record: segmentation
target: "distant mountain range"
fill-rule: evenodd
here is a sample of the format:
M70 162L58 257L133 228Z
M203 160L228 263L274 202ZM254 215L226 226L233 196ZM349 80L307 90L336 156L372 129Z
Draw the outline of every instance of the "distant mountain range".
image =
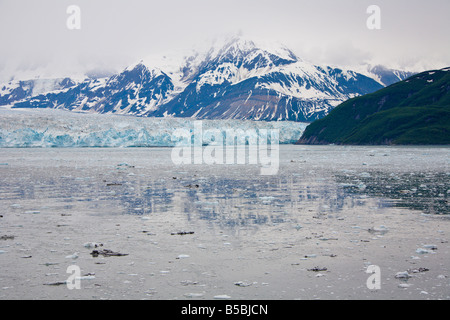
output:
M427 71L416 75L371 94L351 99L343 103L334 109L325 117L312 123L307 127L298 143L303 144L342 144L375 145L388 144L409 145L413 144L422 145L450 145L450 68L444 69Z
M96 113L127 114L150 117L190 117L200 119L240 119L273 121L284 120L309 122L324 117L335 107L348 99L374 92L386 86L409 77L412 73L388 69L381 66L369 67L363 73L327 66L318 66L302 60L283 45L271 46L259 44L253 41L234 37L232 40L212 48L207 52L188 56L178 61L171 62L169 58L163 57L157 62L153 60L141 61L110 77L98 78L88 78L80 82L71 78L53 79L15 80L0 86L0 105L9 105L13 108L53 108Z

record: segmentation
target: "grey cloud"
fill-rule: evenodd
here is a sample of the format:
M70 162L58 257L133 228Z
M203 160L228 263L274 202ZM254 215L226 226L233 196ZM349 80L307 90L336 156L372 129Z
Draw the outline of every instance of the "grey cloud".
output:
M300 0L230 0L226 1L190 0L145 1L141 0L40 0L0 0L0 39L2 46L0 53L0 81L17 74L17 69L28 70L31 74L44 71L48 74L83 73L90 69L112 70L121 68L147 55L174 50L183 51L197 45L204 45L215 36L241 31L248 37L259 37L283 42L295 52L312 62L338 64L357 64L369 59L373 62L408 67L415 66L450 66L450 45L448 39L450 20L447 15L450 10L450 2L446 0L423 1L413 0L375 0L382 10L382 30L371 31L366 28L367 8L373 1L335 0L304 1ZM81 30L68 30L66 26L66 8L73 3L81 8Z

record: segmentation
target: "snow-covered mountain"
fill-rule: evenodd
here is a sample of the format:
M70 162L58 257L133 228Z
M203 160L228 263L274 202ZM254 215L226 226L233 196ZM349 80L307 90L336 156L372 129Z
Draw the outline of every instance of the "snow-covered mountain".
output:
M11 83L0 88L0 104L11 105L15 108L54 108L99 113L128 114L152 117L189 117L201 119L233 119L310 121L323 117L333 108L347 99L376 91L393 82L402 80L408 75L381 67L373 68L364 74L349 70L344 70L327 66L317 66L301 59L283 45L268 45L241 38L235 38L216 46L204 53L198 53L173 62L169 58L143 60L108 78L89 79L79 82L65 79L48 86L47 90L26 90L24 85Z
M354 70L355 71L365 75L376 80L376 81L380 83L384 86L388 86L395 83L406 79L414 75L416 73L411 72L392 69L385 67L381 65L377 65L373 66L374 65L365 64Z
M17 101L25 100L38 95L53 92L63 91L76 85L76 81L69 78L59 78L55 79L43 79L23 80L13 80L0 86L0 105L7 105L15 103Z

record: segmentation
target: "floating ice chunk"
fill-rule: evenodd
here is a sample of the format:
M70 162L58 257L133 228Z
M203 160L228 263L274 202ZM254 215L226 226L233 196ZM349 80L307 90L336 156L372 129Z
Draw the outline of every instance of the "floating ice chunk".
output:
M179 255L178 255L177 259L183 259L191 257L190 256L186 254L181 254Z
M78 258L79 256L78 257L78 252L75 253L71 255L69 255L64 258L68 259L74 259L74 260Z
M434 253L430 250L429 250L422 248L418 248L417 250L416 248L416 253L421 254L427 254Z
M76 280L91 280L95 279L95 276L93 275L89 275L85 276L75 277Z
M231 297L227 295L223 294L224 295L218 295L214 296L214 299L218 299L222 300L231 299Z
M368 187L363 183L362 182L357 185L357 186L360 191L363 191Z
M317 277L321 277L325 276L325 274L319 273L315 276Z
M102 246L104 245L100 243L90 242L86 242L88 243L84 243L83 246L86 248L96 248L100 246Z
M26 211L25 214L40 214L40 211L34 210L29 210L31 211Z
M387 233L389 230L386 226L382 225L381 225L378 227L369 228L368 231L368 232L372 233L376 233L383 234Z
M275 197L271 196L261 196L258 198L264 201L271 201L275 199Z
M186 297L189 298L199 298L204 296L204 293L187 293L183 295Z
M239 282L235 282L234 285L241 287L247 287L252 285L252 283L241 281L237 281Z
M412 277L407 271L403 271L405 272L398 272L395 276L395 278L400 279L408 279Z
M362 172L360 175L360 177L366 178L370 178L371 177L370 173L366 172Z

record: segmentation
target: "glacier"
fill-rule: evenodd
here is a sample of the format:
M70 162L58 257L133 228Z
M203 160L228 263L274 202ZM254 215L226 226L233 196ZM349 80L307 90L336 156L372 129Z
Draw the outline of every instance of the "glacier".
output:
M186 145L191 143L185 139L174 134L177 129L188 129L194 140L194 123L199 120L192 118L174 118L170 117L160 118L149 118L124 115L118 115L87 113L77 113L64 110L52 109L13 109L2 107L0 111L0 148L25 148L29 147L40 148L63 147L170 147L178 145ZM211 130L220 131L224 136L228 130L242 130L259 136L259 130L279 130L279 144L294 144L301 136L308 123L287 121L272 122L228 119L226 120L201 120L204 131ZM202 140L204 145L211 144L210 138L203 135ZM245 139L237 142L245 145Z

